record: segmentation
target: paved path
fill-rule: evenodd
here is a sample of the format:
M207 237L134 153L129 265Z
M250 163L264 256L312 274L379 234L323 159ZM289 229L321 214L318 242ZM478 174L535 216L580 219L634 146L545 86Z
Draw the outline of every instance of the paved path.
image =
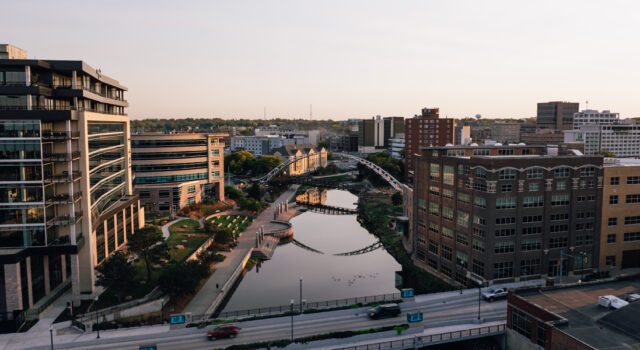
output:
M190 219L197 220L199 223L201 229L205 228L204 227L204 218L195 219L190 217L178 217L174 220L169 222L161 227L163 237L166 241L170 235L169 227L174 224L182 220L186 219Z
M261 225L265 225L265 232L268 232L271 225L270 221L273 220L274 205L271 205L253 220L250 226L245 229L238 239L238 243L235 249L230 252L221 252L227 258L221 263L216 263L214 272L186 307L183 312L191 312L195 320L197 315L203 315L220 293L224 292L222 288L242 262L247 253L254 247L255 241L255 233ZM293 197L298 187L294 185L282 194L274 203L278 203ZM288 213L281 215L279 219L289 220L295 214L295 210L290 209ZM276 227L281 228L281 224Z

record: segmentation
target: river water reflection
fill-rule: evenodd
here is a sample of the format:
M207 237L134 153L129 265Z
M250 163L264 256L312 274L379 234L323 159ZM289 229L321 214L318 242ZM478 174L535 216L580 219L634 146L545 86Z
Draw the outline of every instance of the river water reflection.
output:
M291 220L294 230L294 239L301 244L288 243L277 248L271 260L266 261L258 268L254 268L244 276L234 293L225 306L224 311L229 311L268 306L288 305L292 298L299 302L299 277L303 276L303 299L310 301L318 301L398 292L395 286L395 272L402 268L384 249L380 248L360 255L340 256L333 255L359 250L378 242L377 238L358 224L357 215L330 215L311 212L305 212ZM357 197L347 191L329 190L325 204L356 209Z

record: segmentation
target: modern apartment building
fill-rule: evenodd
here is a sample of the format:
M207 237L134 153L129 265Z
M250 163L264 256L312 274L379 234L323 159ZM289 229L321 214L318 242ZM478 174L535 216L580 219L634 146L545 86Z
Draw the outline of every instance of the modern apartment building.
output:
M230 143L229 148L231 152L243 151L247 151L251 153L256 157L270 154L272 150L288 145L292 145L296 144L296 140L287 138L280 136L269 135L265 136L234 136L230 137Z
M604 269L623 269L640 267L640 159L605 158L604 171L602 214L599 265Z
M520 123L513 123L497 122L492 124L491 129L491 138L496 141L502 143L515 143L520 142Z
M573 119L573 129L578 130L583 125L591 124L600 125L607 125L616 124L620 121L619 117L619 113L613 113L608 110L599 111L595 110L584 110L574 114Z
M384 120L379 115L370 119L364 119L359 121L358 126L358 153L373 153L384 147L384 135L385 137Z
M454 143L455 122L454 119L440 118L438 108L423 108L421 114L405 120L405 178L411 183L415 167L414 158L414 154L419 154L422 147L443 146Z
M396 159L401 159L403 158L403 154L405 147L405 139L403 138L394 138L388 140L388 143L391 157L395 158Z
M273 125L266 127L262 127L255 130L255 136L274 136L281 137L294 140L293 144L310 144L317 146L319 140L320 130L302 130L296 129L296 127L292 125L282 125L280 126Z
M320 167L327 167L327 151L323 148L317 150L313 145L307 144L309 145L288 145L274 150L272 155L279 157L284 162L288 160L292 160L307 155L309 156L293 162L282 172L285 174L291 176L296 176L308 173L316 170Z
M383 117L384 127L384 147L390 147L390 139L400 139L404 138L404 117Z
M416 159L413 220L414 260L420 266L454 283L467 284L467 272L471 272L490 282L507 281L554 276L580 271L588 271L597 266L592 257L597 257L600 228L600 204L603 172L602 168L603 158L599 156L581 156L572 150L538 146L516 145L496 146L458 146L425 148ZM585 254L589 263L571 259L566 254L576 256Z
M552 101L553 102L539 103L537 105L537 113L536 122L539 128L544 129L567 130L571 130L573 127L573 115L579 111L579 103Z
M27 59L26 54L20 58L0 58L0 155L0 270L0 321L9 320L27 310L27 317L35 317L68 288L72 291L72 303L79 306L81 293L88 295L94 290L95 276L94 267L127 241L127 236L144 225L144 212L132 190L130 150L129 117L124 113L128 104L124 97L126 87L82 61ZM6 53L2 57L15 57Z
M177 133L179 134L144 134L132 135L132 155L135 189L139 196L142 204L148 212L175 212L187 205L200 202L206 197L224 201L224 134Z
M576 130L572 130L564 131L564 143L584 143L584 148L585 154L593 155L603 151L608 151L613 153L618 157L640 157L640 125L633 120L623 120L618 123L605 125L586 124L582 125Z

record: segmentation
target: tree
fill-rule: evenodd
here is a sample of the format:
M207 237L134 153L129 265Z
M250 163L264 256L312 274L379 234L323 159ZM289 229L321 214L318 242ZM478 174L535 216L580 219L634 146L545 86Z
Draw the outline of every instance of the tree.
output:
M215 234L214 241L217 243L222 245L227 244L233 241L233 233L231 229L226 227L222 227L216 229Z
M169 259L169 249L163 238L160 230L152 226L148 226L135 231L133 235L128 241L128 247L141 258L145 265L147 273L147 281L151 280L151 265L160 262L160 261Z
M194 293L200 281L208 275L209 270L208 266L201 264L198 261L192 260L184 263L176 263L166 266L163 270L158 281L159 288L166 293L172 298L186 294Z
M397 191L392 195L391 199L393 204L396 205L402 205L403 201L403 196L402 192L398 191Z
M252 185L252 186L248 188L247 193L251 198L258 200L260 200L261 194L260 185L256 183Z
M599 155L603 155L605 157L610 157L614 158L618 156L617 155L610 151L605 149L602 150L598 152Z
M278 157L270 155L265 155L257 158L253 165L252 174L257 176L258 175L265 174L272 170L281 164L282 160Z
M112 289L117 296L119 302L121 301L123 295L133 283L135 272L135 268L128 262L125 254L121 251L117 251L104 262L95 268L98 273L95 285Z

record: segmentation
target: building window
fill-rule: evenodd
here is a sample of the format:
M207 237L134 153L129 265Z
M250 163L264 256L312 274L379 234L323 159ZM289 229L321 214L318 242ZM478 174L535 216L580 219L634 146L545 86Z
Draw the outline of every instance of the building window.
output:
M616 236L618 235L614 234L608 234L607 237L607 243L616 243Z
M538 320L537 325L537 331L536 336L537 344L543 348L546 348L546 328L544 323Z
M528 339L532 338L531 337L531 330L532 320L530 316L516 308L512 308L512 329L513 329L524 336Z
M475 171L475 176L476 178L480 178L485 179L487 173L485 169L481 168L477 168Z
M640 176L628 176L627 179L627 184L640 184Z
M436 216L439 216L439 206L437 203L429 202L429 214Z
M565 206L569 205L570 199L570 195L566 194L564 195L554 195L552 196L552 200L551 202L552 206Z
M624 242L640 241L640 232L626 232L628 233L624 233Z
M485 250L484 242L483 241L476 238L473 238L472 243L472 248L476 251L483 253Z
M550 249L561 248L566 248L568 245L568 238L566 237L558 237L554 238L550 238L549 243L549 247Z
M486 199L482 197L476 197L478 196L474 197L474 206L480 208L486 208Z
M456 251L456 264L464 268L467 268L468 264L468 255L465 253L461 251Z
M552 225L549 227L549 231L550 233L563 232L567 232L569 229L569 225L565 224L560 224L556 225Z
M539 274L540 258L535 258L537 259L529 259L521 260L520 263L520 276L535 275Z
M160 190L159 193L159 198L169 198L170 196L170 191L166 190Z
M468 238L466 234L459 232L457 232L456 235L456 242L462 245L467 246L468 244Z
M567 213L561 213L559 214L551 214L550 217L550 221L561 221L568 220L569 218L569 214Z
M426 200L422 199L418 199L417 204L418 209L424 211L426 210Z
M523 216L522 218L522 222L525 223L529 223L542 222L542 215L531 215L527 216Z
M450 229L446 227L442 227L442 231L441 232L443 237L451 239L453 239L453 231Z
M630 195L626 195L626 203L629 204L635 204L640 203L640 194L628 194Z
M434 233L437 234L439 233L439 225L435 223L429 223L428 227L429 231Z
M445 165L443 169L444 173L443 178L443 182L444 184L453 185L454 183L454 168L453 166Z
M463 227L468 227L469 219L469 215L467 212L461 211L457 211L457 224Z
M139 193L139 197L142 199L150 198L150 192L148 191L140 191Z
M539 250L542 248L542 244L540 239L523 239L521 243L521 251L532 251Z
M497 226L498 225L504 225L515 224L516 222L516 218L514 217L503 217L499 218L496 218L495 222Z
M484 276L484 263L475 259L473 259L472 262L472 271L476 274L480 276Z
M580 171L580 176L583 177L591 177L595 176L595 168L593 167L585 167L587 168L582 168Z
M620 181L620 178L618 177L611 177L610 180L610 185L619 185Z
M498 151L498 155L512 155L514 154L514 150L512 149L499 149Z
M629 225L640 224L640 216L627 216L629 217L625 217L625 225Z
M541 234L542 232L542 227L540 226L536 226L532 227L523 227L522 230L522 235L528 235L537 234Z
M440 195L440 188L437 186L429 186L429 193L433 195L438 196Z
M498 263L494 263L494 278L496 279L513 277L513 262L500 262Z
M459 192L458 191L457 197L458 201L465 203L470 203L470 195L465 193Z
M512 185L510 184L504 184L502 185L501 186L501 192L506 193L512 192Z
M452 248L445 245L442 245L442 258L449 261L452 261Z
M568 178L570 175L570 169L567 167L560 167L562 168L558 168L554 169L554 177L557 178Z
M430 179L433 180L439 179L440 175L440 168L439 164L430 163Z
M513 209L517 207L516 197L502 197L496 199L496 209Z
M486 235L486 231L477 227L473 227L473 235L476 236L481 237L485 237Z
M533 168L527 170L527 178L530 179L542 179L543 177L543 169L541 168Z
M501 169L503 170L499 170L498 177L499 180L515 180L516 178L516 170L514 169Z
M610 195L609 198L609 204L612 205L617 205L618 203L618 195Z
M536 207L542 207L544 204L544 196L525 196L523 199L523 207L527 208Z
M187 200L187 204L194 204L195 202L195 197L188 197Z
M436 255L438 254L438 243L432 240L429 240L428 247L428 251Z
M608 226L616 226L617 224L617 217L612 217L608 218Z
M529 191L531 192L535 192L539 191L539 183L529 183L528 186Z
M442 192L442 197L444 198L453 199L454 197L454 191L449 189L443 189Z
M556 184L556 190L560 191L562 190L566 190L566 182L564 181L557 181Z
M495 236L498 237L503 237L514 236L515 234L515 228L507 228L505 229L496 229L495 232Z
M496 242L494 245L494 253L499 254L510 253L514 252L514 248L515 246L513 241L504 241L500 242Z
M159 203L158 209L160 210L158 211L169 211L170 205L168 202L161 202L163 203Z
M449 208L450 207L443 206L442 211L442 217L447 220L452 221L453 221L454 213L453 209Z

